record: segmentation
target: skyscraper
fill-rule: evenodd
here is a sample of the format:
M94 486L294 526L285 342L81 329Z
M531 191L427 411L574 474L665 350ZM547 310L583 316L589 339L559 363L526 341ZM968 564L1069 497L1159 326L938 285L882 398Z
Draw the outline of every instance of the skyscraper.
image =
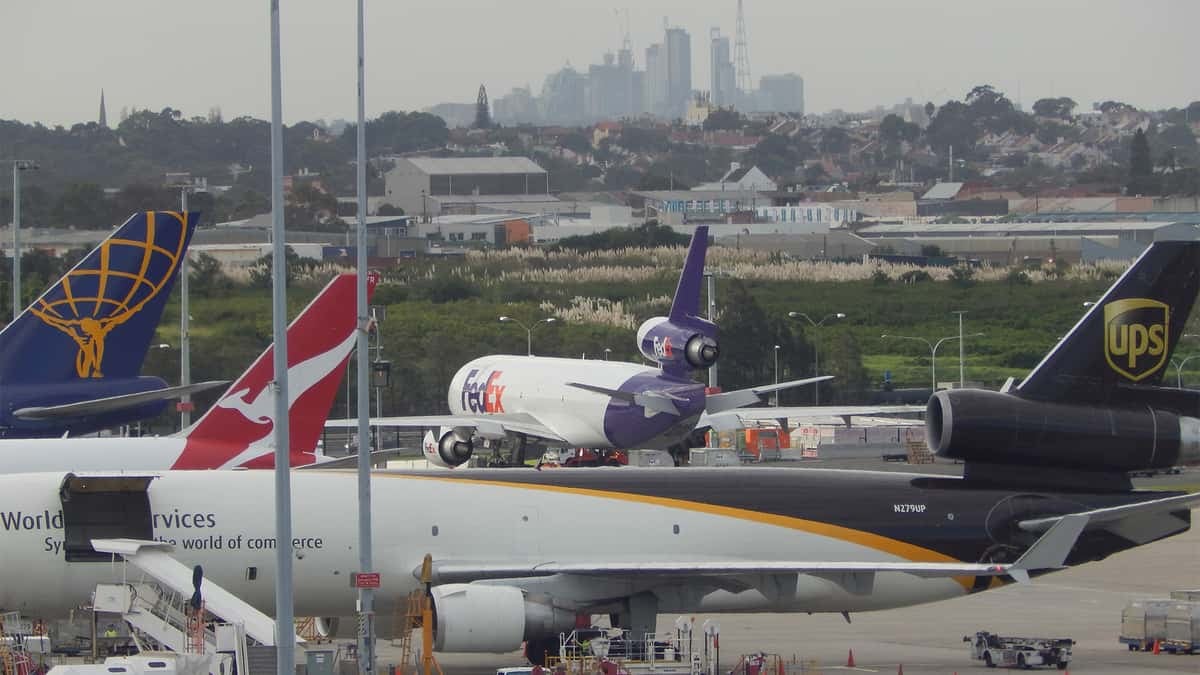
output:
M803 78L794 73L763 76L760 81L758 100L758 109L762 111L777 112L804 113L804 87Z
M643 81L643 101L644 111L656 115L662 116L667 114L668 88L668 77L667 60L664 47L660 44L652 44L646 48L646 69Z
M105 98L103 89L102 88L100 100L98 124L103 128L107 128L107 122Z
M734 67L730 55L730 42L728 37L722 37L718 28L712 28L710 34L711 38L710 51L711 72L710 99L713 106L724 107L733 105L736 100L736 80Z
M667 85L667 115L673 117L681 117L686 111L692 90L691 69L690 35L684 28L666 28L665 39Z

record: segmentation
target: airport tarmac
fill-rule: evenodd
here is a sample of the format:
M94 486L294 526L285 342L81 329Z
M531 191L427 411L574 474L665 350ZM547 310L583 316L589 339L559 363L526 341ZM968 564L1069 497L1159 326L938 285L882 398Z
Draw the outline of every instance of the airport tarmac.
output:
M848 625L840 615L732 614L711 616L721 624L721 672L728 672L742 654L760 651L817 663L818 669L804 672L863 672L896 673L901 665L905 674L989 672L982 663L970 660L963 636L982 629L1006 635L1071 637L1077 641L1069 672L1107 674L1200 673L1200 654L1192 656L1130 652L1118 640L1121 610L1130 599L1166 597L1171 590L1200 588L1200 531L1194 528L1179 536L1119 554L1109 559L1041 577L1026 585L1018 584L946 602L854 616ZM445 674L492 675L497 667L521 665L525 661L518 652L507 655L437 655ZM379 652L381 666L398 660L400 651L381 640ZM664 615L659 618L659 631L669 632L676 617ZM845 668L851 649L857 669ZM697 627L710 616L695 615ZM1193 511L1194 521L1200 524L1200 511Z

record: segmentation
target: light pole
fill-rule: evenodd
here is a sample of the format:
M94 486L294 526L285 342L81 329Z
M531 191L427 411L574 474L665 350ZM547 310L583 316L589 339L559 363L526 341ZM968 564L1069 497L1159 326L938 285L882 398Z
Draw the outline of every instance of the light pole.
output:
M815 321L805 313L801 312L789 311L787 316L790 318L804 318L813 328L820 328L828 319L842 319L846 317L846 314L840 312L828 314L823 317L819 321ZM814 376L820 376L819 369L819 348L816 334L814 331L813 349L814 347ZM814 384L814 405L819 405L819 383Z
M14 321L24 308L21 299L21 274L20 270L21 258L19 235L21 211L21 199L20 176L22 171L35 170L39 169L38 164L32 160L16 159L10 160L13 165L13 219L12 223L13 233L13 304L12 311Z
M612 348L604 347L603 350L604 356L604 360L608 362L610 354L612 352Z
M535 322L530 326L513 317L507 316L499 316L499 322L510 322L515 323L525 329L527 333L527 355L532 357L532 345L531 338L533 328L540 324L548 324L555 323L558 319L552 317L541 319Z
M774 355L774 384L778 385L779 381L779 355L780 345L775 344L773 349ZM778 407L779 403L779 393L777 389L774 393L773 402L773 406Z
M936 392L937 388L936 377L936 351L944 342L952 340L959 340L961 344L962 336L949 336L939 339L936 343L932 343L927 339L919 337L883 334L880 339L900 339L916 341L923 343L930 349L931 357L931 391ZM968 335L967 337L975 337L985 335L981 332Z
M180 308L180 385L185 387L191 383L190 370L189 262L188 253L185 251L179 263L179 282L181 295ZM189 210L188 195L193 192L206 192L206 182L203 180L180 186L181 196L181 210L183 217L187 220ZM193 406L190 395L185 391L177 405L180 416L180 430L184 429L191 425L191 413Z
M967 312L964 310L950 312L958 315L958 325L959 331L958 335L959 341L959 374L960 378L959 389L965 388L964 351L964 346L965 342L963 338L963 315Z
M1171 359L1171 363L1175 365L1177 374L1177 389L1182 389L1182 370L1185 364L1192 359L1200 357L1200 354L1192 354L1179 361L1173 358Z

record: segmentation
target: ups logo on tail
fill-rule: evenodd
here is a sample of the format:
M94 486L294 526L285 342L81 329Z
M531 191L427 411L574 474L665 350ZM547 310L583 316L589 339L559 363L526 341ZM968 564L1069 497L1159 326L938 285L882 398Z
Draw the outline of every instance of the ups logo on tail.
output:
M1168 351L1169 306L1156 300L1141 298L1130 298L1107 303L1104 308L1104 344L1106 360L1113 370L1133 382L1140 381L1159 371L1165 364Z

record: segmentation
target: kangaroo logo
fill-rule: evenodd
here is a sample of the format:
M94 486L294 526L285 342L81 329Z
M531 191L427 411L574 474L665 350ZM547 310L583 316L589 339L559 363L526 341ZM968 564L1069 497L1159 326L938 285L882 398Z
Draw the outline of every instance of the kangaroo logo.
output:
M103 242L97 251L65 276L58 285L28 309L33 315L69 336L78 346L74 367L79 378L102 378L106 338L112 330L129 320L162 291L172 278L183 254L188 226L185 214L169 214L181 222L184 227L156 227L154 212L145 213L145 228L141 238L113 237Z
M1165 364L1168 351L1169 320L1170 310L1168 305L1159 301L1145 298L1128 298L1107 303L1104 308L1104 347L1106 361L1114 371L1133 382L1141 381L1162 369Z

